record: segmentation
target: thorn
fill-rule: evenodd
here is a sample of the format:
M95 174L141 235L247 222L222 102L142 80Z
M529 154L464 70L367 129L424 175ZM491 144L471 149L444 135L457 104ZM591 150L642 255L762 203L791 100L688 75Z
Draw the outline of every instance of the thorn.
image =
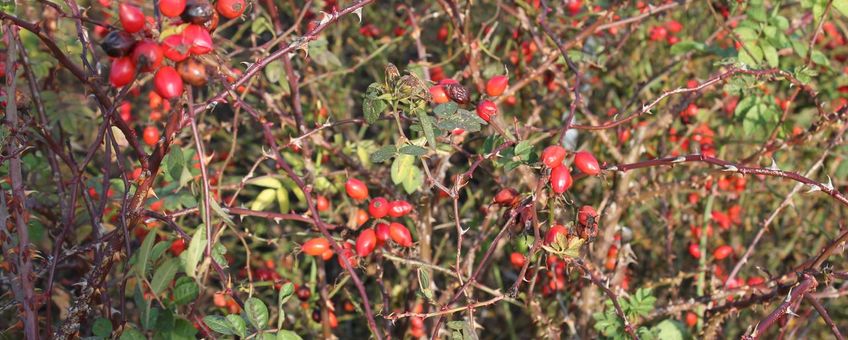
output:
M774 158L772 158L771 161L772 161L771 164L767 169L772 170L780 170Z
M794 317L799 317L799 315L792 311L790 307L787 307L787 309L786 314Z
M352 12L357 15L360 23L362 22L362 14L363 8L361 7L357 9Z
M680 156L676 158L671 162L674 163L679 163L684 162L686 161L686 157L682 156Z
M828 190L829 191L833 191L834 189L833 182L832 184L832 179L828 174L828 183L825 185L824 185Z
M323 14L323 16L319 23L319 26L322 26L326 24L332 20L334 16L326 12L322 11L319 13Z
M610 167L605 170L612 171L618 171L618 167L616 166L612 166Z
M736 166L728 164L729 165L725 165L723 170L721 171L732 172L738 172L738 168Z
M272 219L276 222L275 223L279 225L282 220L282 218L276 217Z
M810 189L806 192L807 194L812 193L817 191L821 191L821 188L817 186L807 184L807 186L810 186Z

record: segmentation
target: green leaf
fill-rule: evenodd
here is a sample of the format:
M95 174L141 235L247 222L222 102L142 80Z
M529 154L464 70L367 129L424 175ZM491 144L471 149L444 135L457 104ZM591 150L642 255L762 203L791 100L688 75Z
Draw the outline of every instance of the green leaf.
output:
M669 340L680 340L689 339L688 330L684 326L684 325L677 321L668 319L662 321L651 329L656 332L658 339Z
M288 330L280 329L276 335L276 340L302 340L302 339L299 335L292 331Z
M278 179L271 176L261 176L250 179L245 183L255 185L267 188L275 189L282 188L283 184Z
M760 46L764 55L765 59L770 67L775 68L779 66L779 57L777 49L766 41L761 41Z
M281 329L283 324L285 320L285 312L282 306L290 299L294 292L294 286L292 282L288 282L281 287L278 297L278 301L277 305L279 313L278 318L277 328Z
M273 32L273 28L266 18L262 16L254 18L251 24L251 30L255 35L259 35L265 32Z
M154 294L158 295L160 293L169 285L178 271L180 266L180 260L176 258L170 258L157 268L151 282L151 288Z
M458 108L458 104L452 101L450 101L450 102L442 104L439 105L434 108L434 114L441 116L451 115L455 113L456 112Z
M844 16L848 16L848 0L834 0L832 4L833 8L834 8Z
M226 316L227 321L229 322L231 328L235 334L243 338L247 337L247 331L246 324L244 320L240 315L235 314L231 314Z
M273 83L277 83L283 78L282 75L284 71L284 66L282 60L276 60L268 64L264 69L264 73L269 82Z
M394 156L398 149L393 145L387 145L382 147L370 155L369 158L372 163L381 163L389 159Z
M209 199L210 205L212 210L217 216L221 218L223 222L227 224L228 226L235 227L234 221L230 218L229 214L224 211L219 204L216 199Z
M734 31L741 41L745 42L757 41L758 35L755 29L747 26L740 26L734 30Z
M92 333L93 335L105 338L109 337L113 329L111 322L107 319L102 317L98 317L95 321L92 326Z
M228 268L228 263L224 255L227 253L226 248L222 243L216 243L212 249L212 256L213 260L219 264L223 268Z
M410 175L402 182L403 186L405 190L408 194L411 194L417 190L423 183L424 177L422 171L415 166L412 166Z
M433 128L434 123L432 117L428 116L424 110L418 110L418 116L422 126L425 136L430 147L435 148L437 147L435 135Z
M123 331L123 332L120 337L120 340L146 340L146 338L141 332L134 328L128 328Z
M190 278L184 276L177 279L173 292L174 298L174 302L178 305L182 305L194 301L198 297L199 293L199 288L197 284Z
M422 294L429 300L433 300L434 296L433 291L431 287L429 275L426 271L419 267L417 271L418 276L419 286Z
M203 323L208 327L215 332L226 335L236 335L236 333L226 318L221 316L215 315L208 315L203 318Z
M275 189L264 189L259 193L251 204L249 208L255 211L261 211L265 209L275 202L277 198L277 193Z
M308 43L308 53L312 60L314 61L319 65L332 69L341 67L342 63L336 55L328 50L328 42L324 37L319 39L315 40Z
M818 50L814 50L811 55L811 60L815 63L819 65L825 66L829 66L830 64L829 60L826 55L822 52Z
M183 258L184 270L189 277L196 278L197 267L203 256L207 241L206 238L206 231L205 226L201 225L192 236L192 238L186 251L181 254L181 258Z
M264 302L257 298L253 297L245 301L245 311L247 315L248 319L251 323L256 329L260 330L264 329L267 325L269 319L268 310Z
M288 213L290 209L290 202L289 195L288 191L284 188L280 188L276 190L276 197L280 213Z
M763 59L763 52L759 45L751 43L745 43L743 48L738 51L738 55L739 61L749 66L753 67L758 65Z
M415 145L406 145L402 147L397 151L403 154L415 156L422 156L427 153L427 149L423 147Z
M705 49L706 45L702 43L689 40L679 42L671 47L670 50L671 54L675 55L679 55L693 50L702 51Z
M367 123L372 124L378 120L380 116L387 107L387 103L378 97L382 94L382 85L375 82L368 86L363 102L363 112Z
M173 180L178 180L181 178L183 171L185 167L185 161L184 156L180 148L174 147L176 148L172 148L166 157L165 162L169 174Z
M156 229L154 229L149 231L144 240L139 250L136 264L135 265L137 275L142 278L146 278L147 270L148 270L147 266L151 259L150 254L155 242L156 236Z
M391 177L394 184L400 184L404 182L410 175L414 167L415 157L410 155L402 154L394 159L391 169Z
M515 146L515 149L514 154L517 155L523 155L528 154L532 151L533 147L533 146L530 141L525 140L520 142Z

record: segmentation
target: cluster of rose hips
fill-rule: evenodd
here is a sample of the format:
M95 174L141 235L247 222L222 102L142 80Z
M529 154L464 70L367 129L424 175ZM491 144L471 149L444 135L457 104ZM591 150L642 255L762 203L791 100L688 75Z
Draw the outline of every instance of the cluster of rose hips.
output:
M185 82L195 86L202 86L207 82L206 66L194 57L212 52L214 47L210 33L217 27L219 15L229 19L240 17L246 8L245 0L218 0L214 6L206 0L161 0L159 4L159 12L170 20L170 24L177 33L164 36L155 36L152 19L145 16L141 8L125 2L118 5L118 14L123 30L112 30L102 39L101 46L108 56L113 58L109 78L112 85L116 87L122 87L131 83L136 77L136 73L155 72L153 79L154 91L163 98L168 100L176 98L182 94ZM166 59L175 64L167 65Z
M389 201L383 197L378 197L371 200L368 206L368 211L365 215L365 221L370 217L378 221L374 227L363 229L359 234L354 245L349 242L342 242L343 256L355 267L358 263L357 255L362 258L369 256L376 248L384 246L389 240L402 247L411 247L413 243L411 234L407 227L400 223L394 222L385 223L383 219L387 216L394 218L399 218L407 215L412 212L413 207L409 202L402 200ZM311 256L320 256L325 260L329 260L334 254L329 241L321 236L306 241L301 247L303 252ZM350 178L345 185L346 194L355 201L363 201L369 197L368 188L363 182L355 178ZM319 211L329 209L329 202L322 195L316 201L316 207ZM342 258L339 258L339 264L344 266ZM357 227L365 224L357 222Z
M569 189L573 182L569 167L563 164L567 154L566 149L559 145L551 145L543 150L541 157L542 162L546 167L551 169L549 181L553 192L558 195L563 193ZM590 176L594 176L599 174L601 170L597 160L592 154L586 151L579 151L574 154L574 166L583 173Z
M668 21L661 25L652 26L649 32L649 39L652 41L666 41L669 45L673 45L681 41L676 35L678 33L683 30L683 25L679 22L673 19Z

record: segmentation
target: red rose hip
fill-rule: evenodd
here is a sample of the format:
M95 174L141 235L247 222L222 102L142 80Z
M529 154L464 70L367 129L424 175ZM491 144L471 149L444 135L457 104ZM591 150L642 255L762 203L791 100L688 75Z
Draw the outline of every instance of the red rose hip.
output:
M544 164L549 168L555 168L561 165L567 154L567 151L562 146L556 145L551 145L544 149L541 157Z
M383 197L377 197L379 198L372 199L368 207L368 211L371 216L376 219L382 218L389 214L390 205L387 199Z
M367 186L361 181L355 178L351 178L346 182L345 186L346 192L348 196L355 200L362 200L366 199L369 195Z
M119 18L122 25L125 31L129 33L135 33L140 31L144 28L145 18L143 13L139 7L125 3L119 4Z
M497 75L489 79L486 85L486 93L490 96L495 97L499 96L503 94L508 84L508 77L501 75Z
M394 242L403 247L411 247L413 244L411 235L408 229L402 224L393 222L389 226L389 235Z
M162 97L166 99L171 99L179 97L183 91L183 81L178 72L172 66L167 66L160 68L154 77L154 91Z
M575 155L574 165L582 172L590 176L594 176L600 173L600 167L597 160L595 158L591 153L584 151L579 151Z
M553 191L557 194L562 194L570 188L572 184L572 178L569 171L567 167L563 165L560 165L552 170L550 178L550 183Z
M357 239L356 244L356 251L359 256L364 257L369 255L375 248L377 244L377 239L376 232L372 229L364 229L360 234Z

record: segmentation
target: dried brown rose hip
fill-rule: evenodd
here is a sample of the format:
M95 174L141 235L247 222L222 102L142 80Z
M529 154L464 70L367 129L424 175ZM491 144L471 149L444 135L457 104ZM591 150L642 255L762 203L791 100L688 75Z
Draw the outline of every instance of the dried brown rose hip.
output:
M195 24L203 24L207 22L212 18L215 11L213 6L206 0L190 0L186 2L185 8L181 15L183 21Z
M131 35L123 31L114 30L114 31L109 32L101 43L101 47L108 56L113 57L122 57L127 55L131 52L135 42Z
M443 86L449 98L456 102L460 104L467 104L470 99L470 94L468 90L464 86L457 84L447 84Z
M193 86L201 86L205 85L208 79L207 74L206 66L192 57L181 62L177 63L176 67L179 74L182 79Z

